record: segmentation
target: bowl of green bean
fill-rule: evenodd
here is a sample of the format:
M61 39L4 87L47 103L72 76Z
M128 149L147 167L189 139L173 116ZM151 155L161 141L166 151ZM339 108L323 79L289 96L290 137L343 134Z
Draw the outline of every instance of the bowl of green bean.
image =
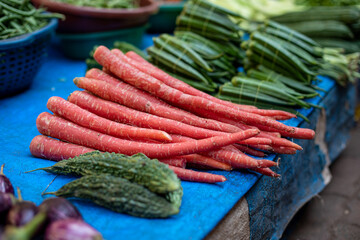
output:
M60 13L65 15L65 21L59 22L57 32L62 33L89 33L109 31L137 27L144 25L147 23L150 16L158 11L158 4L153 0L32 0L35 6L41 6L46 7L48 11L53 12Z
M44 11L44 9L36 9L30 2L30 0L24 0L22 1L0 1L0 98L7 97L23 91L29 87L47 55L47 48L51 43L51 39L55 32L58 22L57 18L62 17L60 14L51 14Z

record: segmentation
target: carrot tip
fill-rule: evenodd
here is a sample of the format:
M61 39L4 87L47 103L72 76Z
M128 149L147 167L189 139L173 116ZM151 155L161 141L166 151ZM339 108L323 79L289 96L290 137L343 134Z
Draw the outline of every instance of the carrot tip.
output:
M74 84L77 85L78 85L78 82L79 80L76 76L73 80Z
M276 162L276 165L278 169L279 167L281 158L279 157Z

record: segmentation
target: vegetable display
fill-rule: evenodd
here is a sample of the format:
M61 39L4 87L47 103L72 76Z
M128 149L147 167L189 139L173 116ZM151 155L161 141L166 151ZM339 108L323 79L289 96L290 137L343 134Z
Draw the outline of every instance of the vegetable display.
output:
M19 198L14 197L13 191L4 191L4 189L0 189L0 239L9 240L23 240L38 239L51 240L55 239L70 240L75 239L74 236L85 236L80 239L95 239L102 240L102 235L83 220L81 214L73 204L64 198L59 198L57 197L45 199L38 207L31 201L23 200L19 188L18 189L17 194ZM60 225L62 226L61 231L58 227L56 232L54 232L54 225ZM7 184L12 187L10 180L7 178ZM91 235L83 235L86 233L91 233ZM76 225L72 224L75 220Z
M138 49L124 43L115 44L113 50L97 45L87 62L88 68L85 75L74 78L73 83L83 91L73 91L66 100L59 97L51 97L46 106L51 112L40 113L35 124L42 135L34 137L29 149L35 157L58 161L54 166L38 169L56 174L73 175L81 177L50 193L57 196L83 198L114 211L147 218L164 218L177 214L180 209L183 191L179 180L209 183L221 183L227 179L219 173L208 173L203 170L216 170L229 171L241 169L272 177L280 177L271 168L279 163L261 158L268 154L295 154L303 148L288 138L313 139L315 134L314 130L289 126L281 122L298 116L309 120L298 112L298 108L321 108L306 100L320 95L316 84L319 74L333 77L340 84L344 86L350 82L354 82L357 76L355 66L358 60L358 55L346 56L336 49L323 48L314 40L290 28L271 20L253 22L246 20L240 15L204 0L191 0L186 3L183 11L177 20L177 27L173 35L163 34L153 39L154 45L147 49L147 57Z
M0 40L8 39L25 34L30 33L42 28L48 24L50 18L63 18L63 15L56 13L46 13L45 9L41 8L37 9L31 4L30 0L19 1L17 0L7 0L0 2Z
M157 158L161 161L174 165L170 168L183 180L207 182L221 182L227 180L221 176L180 168L189 161L190 166L201 168L207 167L228 170L239 168L244 168L271 176L279 176L268 168L278 164L267 160L257 160L245 154L250 152L263 157L265 152L274 152L288 154L293 154L302 149L299 145L280 137L281 135L307 139L312 139L315 131L287 126L273 119L288 119L296 116L283 111L263 110L247 105L240 105L221 100L200 91L162 71L132 51L124 53L117 49L110 50L103 46L99 46L94 53L94 59L105 68L106 72L96 69L89 70L84 77L75 78L74 83L88 92L75 91L69 97L67 103L64 99L54 98L49 99L48 108L56 113L56 117L48 113L40 114L37 121L38 130L43 134L67 142L67 143L39 136L35 137L30 146L31 153L36 156L58 161L62 155L64 159L95 150L133 155L140 152L151 158ZM99 117L109 120L144 128L161 130L169 134L171 139L151 139L149 135L137 140L124 140L125 136L115 136L111 132L99 133L100 129L94 129L94 124L88 124ZM76 118L69 118L68 114L73 110L76 104L78 116L89 122L78 126ZM63 107L58 113L52 106L55 100L61 103ZM115 122L106 126L116 126ZM74 152L69 151L73 145Z

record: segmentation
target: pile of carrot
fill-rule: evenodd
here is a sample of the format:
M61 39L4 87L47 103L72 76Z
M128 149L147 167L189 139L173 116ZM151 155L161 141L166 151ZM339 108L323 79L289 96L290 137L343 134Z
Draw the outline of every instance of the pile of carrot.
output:
M74 78L74 84L85 91L74 91L66 100L59 97L51 97L47 103L47 107L53 114L46 112L39 114L36 124L41 135L35 137L30 144L30 152L37 157L58 161L96 150L120 153L130 155L141 152L151 158L155 158L171 167L182 180L214 183L226 181L225 176L187 169L186 167L197 169L217 169L227 171L234 169L246 169L277 178L279 175L271 170L278 163L267 160L258 160L248 155L263 157L268 153L294 154L303 148L284 137L304 139L313 139L315 134L313 130L287 126L277 121L296 117L291 113L275 110L262 110L252 106L236 104L219 99L200 91L160 70L132 51L125 54L116 49L111 51L103 46L99 46L94 53L94 58L104 69L90 69L84 77Z

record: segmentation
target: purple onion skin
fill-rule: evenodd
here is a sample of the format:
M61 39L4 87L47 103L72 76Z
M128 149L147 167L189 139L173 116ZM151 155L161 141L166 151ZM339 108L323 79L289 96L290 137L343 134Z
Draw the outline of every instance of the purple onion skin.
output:
M0 193L9 193L14 194L14 190L13 186L10 181L5 175L1 174L0 175Z
M19 227L24 225L33 219L36 214L37 214L38 210L37 206L32 202L28 201L20 201L22 202L17 202L9 211L7 215L7 224Z
M39 211L44 212L46 213L47 217L47 223L49 224L55 221L69 218L81 220L83 219L81 214L78 210L71 202L64 198L58 197L51 197L53 198L48 198L43 201L39 206Z
M84 221L75 219L65 219L59 220L54 222L48 226L46 230L44 240L99 240L103 239L100 233Z

